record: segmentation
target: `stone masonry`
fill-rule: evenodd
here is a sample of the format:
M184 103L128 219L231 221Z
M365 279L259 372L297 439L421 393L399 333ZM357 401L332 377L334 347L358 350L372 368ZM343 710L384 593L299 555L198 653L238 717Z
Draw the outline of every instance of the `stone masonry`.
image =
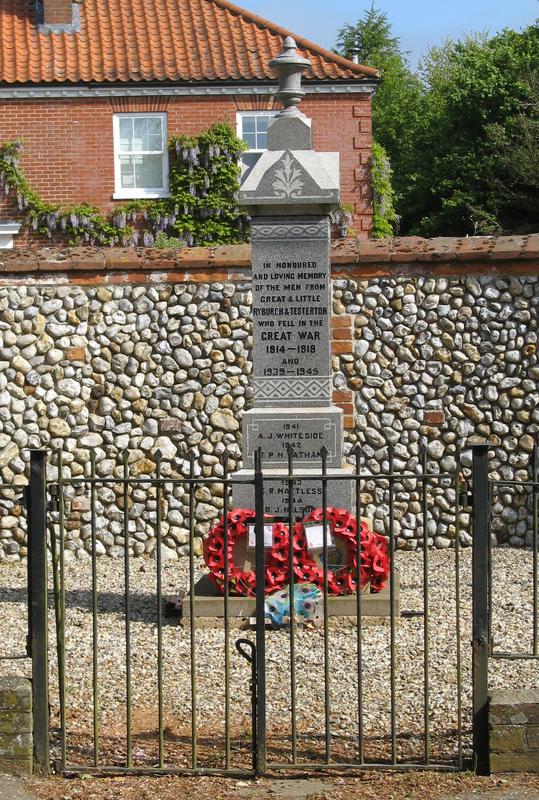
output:
M242 246L183 251L31 250L21 255L0 251L0 478L0 558L13 562L26 555L26 523L20 495L11 486L27 482L28 448L63 449L65 475L89 476L91 450L97 454L97 475L121 475L121 450L131 449L130 468L140 476L153 474L155 449L163 451L163 474L187 475L189 451L195 453L200 477L221 477L221 456L229 454L229 470L241 469L241 419L252 404L252 367L251 276L249 248ZM344 409L344 457L349 459L352 447L361 446L365 471L381 471L387 461L387 444L395 444L397 469L417 470L420 439L425 436L432 470L453 469L457 446L471 436L489 437L493 443L491 477L527 479L531 452L539 431L538 352L539 279L539 236L449 240L345 241L332 247L333 401ZM514 498L507 492L495 499L493 529L497 542L520 547L530 543L531 507L524 494ZM108 486L98 491L97 524L99 554L122 556L122 488ZM155 547L155 497L151 488L139 487L129 496L131 552L135 555L151 554ZM188 505L184 488L168 493L163 510L165 557L175 558L185 553L188 539ZM88 495L82 491L70 497L66 510L68 558L88 558L91 532ZM398 547L416 549L424 534L418 519L420 500L414 485L402 483L395 507ZM427 535L436 547L450 547L454 539L454 491L449 486L432 496ZM196 496L197 551L211 522L222 513L222 497L201 485ZM364 510L381 533L387 521L387 499L376 487L364 486ZM461 542L470 544L468 513L462 513ZM56 453L51 454L50 480L57 478Z
M489 714L490 740L490 768L492 773L509 772L539 772L539 691L535 688L492 692L490 697Z
M13 676L0 678L0 773L4 773L16 775L27 775L32 773L33 757L32 718L31 710L32 698L31 684L28 679Z

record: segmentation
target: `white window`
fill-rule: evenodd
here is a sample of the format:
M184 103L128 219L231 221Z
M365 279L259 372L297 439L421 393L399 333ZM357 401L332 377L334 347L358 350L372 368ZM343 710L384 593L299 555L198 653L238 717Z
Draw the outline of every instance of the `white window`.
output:
M251 168L259 157L259 154L267 150L268 134L268 125L277 112L270 112L266 111L262 112L249 111L247 112L238 112L237 117L237 132L239 137L247 143L249 150L242 154L242 162L247 168Z
M19 233L20 229L20 224L16 222L0 222L0 249L12 249L14 245L13 237Z
M115 114L113 118L115 169L115 198L124 199L165 197L169 195L168 180L167 118L165 113L136 113L134 114Z

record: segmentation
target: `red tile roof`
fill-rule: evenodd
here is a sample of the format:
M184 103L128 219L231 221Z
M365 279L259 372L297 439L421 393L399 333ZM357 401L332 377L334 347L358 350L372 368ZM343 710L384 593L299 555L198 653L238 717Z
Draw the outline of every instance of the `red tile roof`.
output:
M178 82L205 81L276 80L267 62L281 51L283 39L290 32L225 0L80 0L80 32L59 33L39 31L37 24L34 0L0 0L0 83L48 83L173 81ZM305 78L320 80L363 80L378 76L376 70L353 63L301 37L295 37L301 54L309 58L313 64Z

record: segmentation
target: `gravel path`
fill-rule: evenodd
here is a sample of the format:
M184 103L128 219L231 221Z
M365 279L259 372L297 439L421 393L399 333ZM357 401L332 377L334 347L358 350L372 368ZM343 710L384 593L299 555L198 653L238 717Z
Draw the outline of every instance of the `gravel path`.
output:
M11 776L4 775L0 775L0 800L32 800L31 796L25 791L22 780Z
M445 761L456 754L457 694L455 613L455 556L453 551L431 551L429 572L430 606L430 719L433 758ZM71 763L91 763L92 677L91 574L88 562L75 562L66 567L66 643L68 722L68 753ZM123 604L123 563L100 558L98 651L100 718L105 758L117 759L125 751L125 646ZM132 562L132 688L135 761L155 759L157 639L155 621L155 561L143 559ZM399 757L406 759L423 758L423 617L413 616L397 619L395 684ZM494 608L493 633L502 650L520 650L531 647L532 553L522 550L497 549L494 554ZM332 624L330 631L330 719L335 760L357 760L358 707L357 702L356 635L355 626ZM390 739L390 626L368 622L363 631L363 685L366 756L371 759L387 757ZM223 750L224 718L224 634L222 628L197 630L195 640L197 663L197 709L202 758L210 765L219 765ZM323 756L324 712L323 638L319 630L301 629L297 632L296 651L298 754L302 760L319 760ZM164 629L164 702L166 722L167 758L180 761L190 756L190 631L171 621ZM289 636L285 630L267 632L267 714L273 760L286 760L290 747ZM25 564L0 564L1 654L23 651L25 629ZM237 758L242 760L250 722L249 666L235 651L234 642L243 635L254 639L254 633L232 629L230 637L231 711ZM463 725L465 750L469 747L471 604L471 550L461 553L461 594ZM416 552L398 552L397 562L401 583L401 611L421 612L423 608L423 562ZM491 687L537 685L537 667L533 662L492 661ZM167 595L187 586L187 560L163 565L163 592ZM53 714L57 719L58 699L53 614L51 609L51 698ZM0 662L2 675L28 667L26 662Z

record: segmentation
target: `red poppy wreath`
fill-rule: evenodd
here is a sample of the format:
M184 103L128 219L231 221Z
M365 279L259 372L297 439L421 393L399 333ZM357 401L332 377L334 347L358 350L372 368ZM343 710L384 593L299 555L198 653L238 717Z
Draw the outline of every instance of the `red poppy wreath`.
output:
M326 509L325 517L327 525L326 542L332 551L340 551L341 559L338 565L331 564L328 557L327 580L329 595L343 595L355 593L358 587L358 574L357 521L347 510L330 507ZM323 540L319 533L323 531L324 511L320 508L313 511L303 520L294 526L293 537L293 568L296 581L313 583L324 589L324 570L321 558L323 551ZM238 543L246 537L250 547L254 542L255 511L248 509L236 509L228 514L228 585L230 594L254 596L256 587L256 576L254 570L235 564L234 556ZM385 538L374 533L365 522L360 522L360 542L361 552L360 583L362 590L370 583L371 591L378 592L384 588L389 574L389 561L388 546ZM269 540L265 542L265 593L271 593L280 589L289 581L289 533L287 524L269 521L265 526ZM204 558L210 572L210 576L220 591L224 593L226 577L225 560L225 524L223 519L211 529L204 543ZM315 548L309 540L311 526L318 529L318 540Z
M249 544L250 538L253 542L255 518L255 511L248 509L235 509L228 514L228 584L230 593L243 596L254 596L256 587L256 576L254 570L245 568L235 563L234 558L237 544L243 539L248 539L244 544ZM282 523L274 522L264 526L271 529L272 545L266 548L265 565L265 593L277 591L285 585L288 579L288 564L289 535L288 526ZM204 559L210 571L210 577L223 594L227 578L225 564L225 522L223 518L217 525L212 528L204 542Z
M343 556L339 565L333 568L328 561L327 577L328 591L330 595L343 595L356 593L358 586L358 558L357 519L346 510L331 507L326 509L325 515L327 530L326 540L328 548L340 550ZM389 559L388 546L384 537L374 533L364 521L360 521L360 544L361 554L360 577L361 590L370 584L372 592L379 592L385 587L389 572ZM324 574L323 561L313 558L307 535L311 524L323 531L324 511L321 507L313 511L302 521L296 524L294 531L294 572L299 580L312 582L324 589ZM323 538L317 542L322 550Z

